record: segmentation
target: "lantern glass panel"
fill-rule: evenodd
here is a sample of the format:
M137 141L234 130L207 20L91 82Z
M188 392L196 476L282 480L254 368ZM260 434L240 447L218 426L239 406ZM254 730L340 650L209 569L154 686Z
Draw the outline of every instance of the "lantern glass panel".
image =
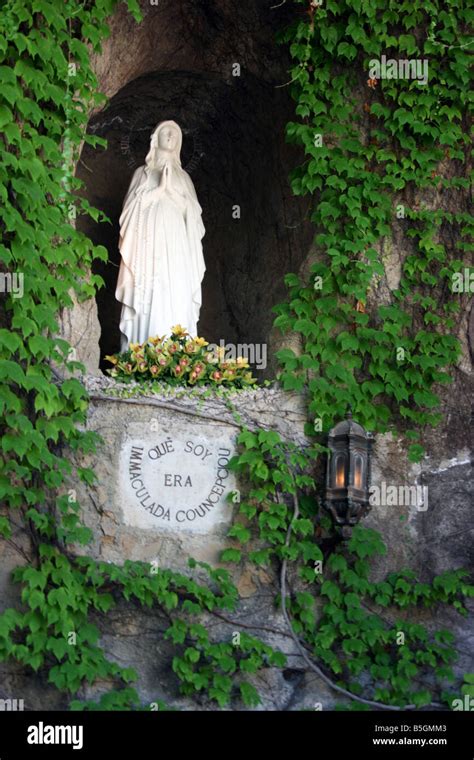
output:
M363 485L362 486L363 481L362 477L363 469L363 464L361 455L356 455L354 462L354 487L358 489L362 489Z
M336 459L336 487L341 488L345 487L345 459L344 455L339 455Z

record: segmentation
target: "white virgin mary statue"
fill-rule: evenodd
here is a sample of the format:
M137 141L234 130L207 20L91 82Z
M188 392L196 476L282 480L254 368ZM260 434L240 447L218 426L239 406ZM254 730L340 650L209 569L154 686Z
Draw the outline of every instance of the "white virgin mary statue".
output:
M138 168L133 175L120 218L120 244L121 262L115 297L122 305L120 324L121 338L121 351L128 350L130 343L142 343L150 337L170 335L172 326L178 324L186 328L191 336L196 336L201 302L201 284L205 269L201 240L206 232L202 220L202 213L191 178L182 168L180 158L182 131L175 121L164 121L159 124L151 135L150 149L146 159L146 165Z

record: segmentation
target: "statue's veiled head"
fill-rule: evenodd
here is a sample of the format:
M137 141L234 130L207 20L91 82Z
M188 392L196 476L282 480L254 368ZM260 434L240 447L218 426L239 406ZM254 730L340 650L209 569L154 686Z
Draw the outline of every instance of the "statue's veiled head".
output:
M149 168L157 167L165 161L171 160L181 165L180 155L182 143L182 131L178 124L172 120L164 121L157 125L150 138L150 150L146 158L146 163Z

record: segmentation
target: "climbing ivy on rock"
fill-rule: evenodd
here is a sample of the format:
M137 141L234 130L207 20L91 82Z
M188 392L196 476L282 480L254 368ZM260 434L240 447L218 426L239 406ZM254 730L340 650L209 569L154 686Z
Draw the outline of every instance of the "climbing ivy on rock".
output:
M42 675L60 690L71 695L99 680L128 684L137 679L137 672L109 660L99 644L100 630L90 618L108 612L123 600L160 611L167 623L162 634L176 646L171 665L184 695L205 693L220 706L225 706L233 697L239 696L247 706L258 704L259 698L254 686L246 680L246 674L254 673L265 664L284 665L286 657L254 637L241 632L238 643L213 641L201 620L203 612L235 611L238 594L227 570L190 560L190 567L200 569L208 579L208 584L194 580L186 574L160 568L152 563L126 561L122 566L98 561L86 556L68 557L56 547L41 544L39 567L25 566L15 570L14 579L22 583L22 600L28 607L28 611L9 609L0 618L0 659L12 658ZM139 701L135 690L130 686L108 692L98 704L105 709L124 709ZM93 709L96 702L73 700L72 709Z
M94 435L79 429L87 410L87 393L76 378L62 379L62 375L81 368L67 342L59 337L58 314L78 300L92 297L101 278L90 274L92 259L105 258L107 252L73 227L76 214L85 213L101 219L102 215L77 194L81 182L74 177L74 167L83 140L94 145L101 141L85 133L89 109L104 101L97 93L97 81L90 67L88 44L97 51L107 31L105 19L116 3L103 1L88 9L74 2L61 3L39 0L27 4L11 0L2 6L0 45L0 122L2 143L0 173L0 221L2 237L0 256L5 277L21 278L23 291L21 297L10 291L2 301L0 379L0 400L2 416L2 468L0 484L2 502L14 513L18 510L31 525L35 544L57 535L60 540L85 542L89 534L79 525L78 505L65 494L71 466L61 449L65 443L75 451L89 452L94 444ZM54 513L44 508L45 500L62 491L56 500ZM93 474L81 467L76 474L88 483ZM1 523L3 536L11 536L7 515Z
M462 617L467 615L466 600L474 596L474 586L468 582L469 573L462 569L445 571L428 582L419 582L414 572L407 568L389 574L382 580L371 580L372 560L387 553L387 548L378 531L358 525L347 543L335 542L332 526L308 473L318 451L313 447L304 450L284 440L274 431L243 430L238 438L242 452L231 461L231 466L250 487L239 507L237 520L228 534L236 544L222 553L222 560L232 564L244 560L259 566L273 567L281 578L280 594L275 602L288 614L294 637L332 686L358 701L355 706L418 708L428 705L451 707L453 699L460 695L449 686L455 679L452 667L457 658L453 632L443 629L435 631L423 624L423 610L436 610L443 605L452 606ZM286 601L282 599L286 583L284 563L288 563L291 579Z
M287 125L288 138L305 149L306 161L294 171L292 186L295 194L312 196L311 219L316 228L316 255L308 280L294 274L286 276L290 299L277 307L276 327L301 335L301 354L286 347L277 354L283 365L281 379L286 389L311 391L310 413L317 421L317 429L328 430L350 401L360 422L372 430L396 429L402 422L412 443L409 456L415 460L421 458L420 431L425 424L437 424L440 385L451 380L448 369L454 365L461 350L454 334L461 296L452 292L452 275L466 266L462 259L474 227L467 202L470 169L468 128L469 32L472 10L464 0L444 2L417 0L379 0L365 4L359 0L323 0L322 4L295 0L298 19L282 36L293 57L290 90L296 101L296 120ZM428 64L427 80L372 77L370 69L381 58L419 60ZM402 240L405 253L399 284L393 285L389 297L373 303L377 285L385 277L392 233Z
M73 467L71 455L94 452L99 438L85 428L88 396L74 373L82 368L66 340L59 338L59 315L77 300L91 298L103 281L91 272L92 261L108 254L74 227L74 218L83 213L103 222L107 219L80 195L81 183L73 173L83 143L105 145L99 138L86 134L88 114L102 102L89 58L108 34L107 19L118 5L117 0L30 0L5 0L0 13L0 258L5 281L12 286L1 301L0 360L1 452L0 465L0 536L24 558L13 579L21 585L21 605L0 614L0 660L12 659L43 677L70 698L71 709L144 709L132 684L138 674L109 660L100 644L99 619L122 602L159 610L166 623L163 635L175 646L171 666L183 694L225 705L236 699L254 707L260 699L249 677L264 666L284 667L285 655L239 629L237 613L238 594L228 570L190 561L189 575L138 562L104 563L83 555L92 534L82 523L72 483L78 478L92 486L95 474L85 466ZM429 188L455 199L465 190L465 25L469 14L461 1L449 0L449 14L433 3L397 4L389 0L370 3L330 2L294 4L309 13L284 35L295 61L292 77L299 121L289 125L289 137L305 147L309 159L294 175L293 190L300 194L318 192L312 219L318 227L317 245L323 251L308 284L289 274L290 302L278 308L277 326L299 332L304 338L303 354L281 351L283 386L299 391L309 385L311 414L322 418L326 427L351 398L360 420L373 427L388 426L396 409L415 425L433 421L436 398L431 386L447 379L446 367L457 359L450 302L432 294L458 265L437 237L449 227L462 250L470 222L460 203L451 211L406 204L405 231L413 245L392 300L370 315L366 306L371 286L384 274L377 241L390 233L394 204L404 191ZM404 628L411 640L403 657L392 643L397 622L383 626L377 614L365 614L363 600L382 607L450 602L462 613L470 591L460 570L421 585L407 573L394 574L378 585L368 581L367 558L384 549L375 532L356 531L346 554L333 545L327 520L319 519L309 467L322 450L316 443L305 451L281 442L275 432L242 433L244 450L236 465L253 483L230 537L246 547L253 540L250 522L257 519L260 535L248 558L255 563L295 563L302 589L287 598L294 634L304 638L311 654L356 695L358 677L368 670L373 680L374 699L389 705L428 701L423 688L414 693L406 682L424 665L435 667L437 678L448 678L453 654L449 637L443 631L433 640L418 627ZM362 111L351 99L354 73L384 49L430 55L430 86L423 90L408 82L371 82ZM204 623L207 615L225 619L239 632L239 644L213 639ZM100 683L111 687L97 702L78 698L85 688ZM313 564L325 561L331 576L316 579ZM456 172L448 178L442 173L444 159L455 163ZM316 597L325 600L319 622L312 612ZM129 10L140 20L138 0L125 0ZM241 550L235 545L223 558L237 562ZM315 148L314 129L323 135L323 147ZM405 349L405 365L396 362L397 348ZM162 699L151 709L167 709Z
M205 612L234 608L237 593L225 570L199 569L208 575L208 584L143 563L107 564L70 552L71 546L84 549L92 534L81 522L79 505L70 486L75 477L92 486L96 476L86 467L72 468L71 454L89 454L100 443L96 435L84 429L88 400L86 391L73 372L82 369L68 343L59 337L59 315L76 301L93 297L102 279L90 273L93 259L105 259L108 253L75 228L74 221L81 213L105 222L107 218L78 193L82 184L73 174L83 142L104 146L104 141L85 133L90 110L104 102L90 64L90 50L100 52L101 42L108 34L107 19L118 4L116 0L96 0L82 4L71 0L33 0L29 3L9 0L2 5L0 17L0 194L1 264L7 283L23 284L21 298L18 288L10 288L1 304L0 353L1 463L0 476L0 534L27 562L14 572L14 580L21 584L21 609L7 609L0 617L0 660L13 659L37 673L70 697L100 680L114 687L97 702L72 700L72 709L136 709L140 699L131 684L137 673L109 660L99 642L99 629L92 621L124 599L149 608L153 603L169 620L164 635L177 646L172 666L184 693L202 692L221 706L237 695L247 706L256 704L259 697L245 676L268 662L283 664L282 656L254 637L242 635L239 647L213 641L197 617ZM128 9L140 20L138 1L127 0Z

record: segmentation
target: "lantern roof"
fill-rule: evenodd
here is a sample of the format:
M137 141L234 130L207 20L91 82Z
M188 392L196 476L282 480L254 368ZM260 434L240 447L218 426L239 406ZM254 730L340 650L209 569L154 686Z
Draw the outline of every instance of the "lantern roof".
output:
M367 437L367 433L361 425L352 419L352 413L350 409L348 410L346 419L336 424L329 434L332 437L346 435L357 435Z

